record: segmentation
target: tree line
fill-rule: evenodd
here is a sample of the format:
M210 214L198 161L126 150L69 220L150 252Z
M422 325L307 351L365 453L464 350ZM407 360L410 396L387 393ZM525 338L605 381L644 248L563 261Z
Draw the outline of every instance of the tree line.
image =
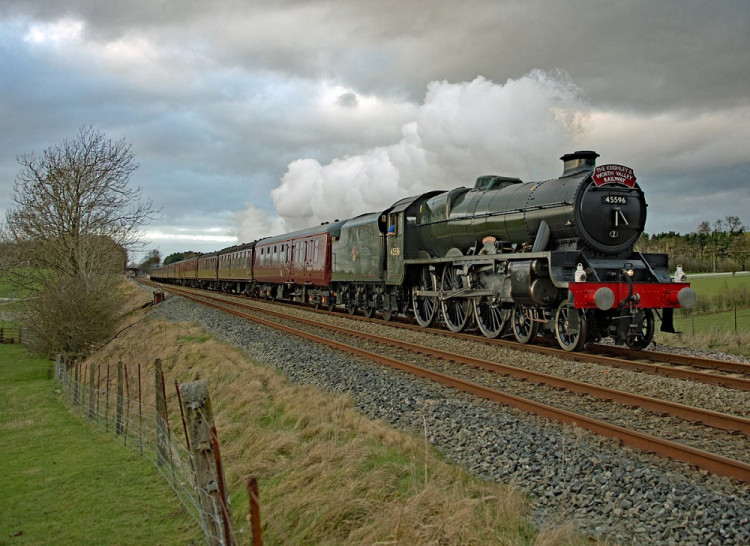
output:
M750 264L750 235L738 216L727 216L712 223L705 221L700 222L696 231L683 235L672 231L653 235L644 232L636 243L636 251L649 252L668 253L670 262L670 269L674 269L678 264L683 266L686 272L696 273L701 272L733 272L746 270Z

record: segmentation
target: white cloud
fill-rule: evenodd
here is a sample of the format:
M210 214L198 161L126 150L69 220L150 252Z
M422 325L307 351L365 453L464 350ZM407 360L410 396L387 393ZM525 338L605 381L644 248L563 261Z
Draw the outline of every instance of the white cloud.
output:
M271 192L277 213L287 226L296 229L387 207L398 199L432 189L471 185L478 175L494 173L523 177L554 176L559 170L557 158L571 148L585 126L586 108L580 98L580 91L562 75L535 71L521 78L498 85L482 77L464 83L433 82L429 84L423 104L415 110L412 120L401 125L401 140L386 146L378 146L360 154L335 159L326 164L310 158L290 162L279 186ZM257 209L251 209L239 219L257 216ZM340 95L341 89L331 91L331 97Z
M284 219L257 208L249 204L244 212L233 215L232 219L235 223L237 231L237 240L240 242L249 242L263 237L281 234L289 231Z
M42 23L40 22L31 24L26 34L23 38L24 41L35 44L44 44L66 42L75 42L80 41L85 26L83 21L66 19L62 19L57 21L49 23Z

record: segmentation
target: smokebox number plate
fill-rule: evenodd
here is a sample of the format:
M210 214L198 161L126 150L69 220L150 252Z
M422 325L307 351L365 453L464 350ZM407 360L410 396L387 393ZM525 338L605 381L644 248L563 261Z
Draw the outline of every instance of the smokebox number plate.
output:
M627 196L617 195L608 195L602 197L602 203L606 204L627 205Z

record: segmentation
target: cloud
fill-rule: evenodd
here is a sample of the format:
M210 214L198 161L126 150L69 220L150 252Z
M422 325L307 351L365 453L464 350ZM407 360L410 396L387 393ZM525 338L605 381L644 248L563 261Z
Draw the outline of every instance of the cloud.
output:
M257 221L244 224L249 237L388 206L397 198L428 189L472 184L477 174L495 173L540 180L560 174L559 155L575 149L596 149L604 160L631 165L649 190L649 231L693 228L688 216L705 214L708 219L730 213L743 216L750 206L741 190L750 167L746 154L750 76L750 9L746 2L724 2L720 9L703 0L617 1L471 0L467 3L436 0L429 7L392 0L331 3L325 0L174 1L92 2L88 0L4 0L0 5L0 111L4 130L0 137L0 214L18 168L15 156L59 143L85 123L130 142L142 166L132 180L164 210L163 230L221 225L237 230L227 218L251 202Z
M415 112L414 118L401 126L401 140L388 145L375 147L362 153L335 159L324 165L314 158L298 159L289 164L279 186L271 192L276 212L287 228L296 229L385 208L401 198L434 189L446 189L462 185L471 187L478 175L495 173L534 179L540 176L554 177L561 170L557 158L571 149L585 128L586 108L579 89L562 74L534 71L522 78L498 85L482 77L463 83L433 82L429 84L423 103ZM252 207L238 219L242 225L248 226L247 217L256 218L258 210ZM261 229L271 227L267 222L259 226L255 236L269 235ZM246 228L239 233L250 234Z
M256 208L252 205L248 205L245 211L241 213L234 214L232 219L236 225L237 239L240 242L248 242L253 241L262 237L288 232L289 230L285 220L264 210Z

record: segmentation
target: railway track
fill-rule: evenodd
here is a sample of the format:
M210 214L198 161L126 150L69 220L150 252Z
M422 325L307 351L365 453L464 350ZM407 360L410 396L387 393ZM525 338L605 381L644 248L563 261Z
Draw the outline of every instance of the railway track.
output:
M472 333L456 333L440 327L422 328L411 319L387 321L388 326L422 332L426 331L440 336L458 339L467 339L487 344L535 354L552 356L566 360L590 363L665 377L692 381L750 392L750 364L653 351L647 350L635 351L625 347L592 343L586 345L585 352L570 352L560 349L554 341L539 338L539 344L524 344L505 339L491 339ZM381 324L386 324L380 319L354 315L347 315L353 320ZM317 313L341 316L341 312L316 309ZM297 304L275 301L276 305L300 308ZM148 280L151 286L161 286Z
M443 351L431 347L395 341L389 338L346 328L324 325L317 321L296 317L252 305L246 300L205 292L197 296L194 291L171 287L163 287L167 290L222 310L313 341L324 344L457 389L462 391L568 424L573 424L605 436L615 438L628 445L663 456L691 463L712 472L729 476L748 482L750 478L750 466L745 462L649 434L577 412L543 403L530 397L514 395L489 386L494 380L473 381L460 377L461 373L440 371L414 363L410 356L395 358L376 349L362 347L368 343L377 347L387 345L442 361L471 367L533 383L614 402L703 424L711 427L734 432L740 445L745 445L750 434L750 419L606 388L455 353ZM305 326L301 328L279 323L289 320ZM354 342L341 342L337 336L353 338ZM321 333L311 333L308 328L325 328Z

